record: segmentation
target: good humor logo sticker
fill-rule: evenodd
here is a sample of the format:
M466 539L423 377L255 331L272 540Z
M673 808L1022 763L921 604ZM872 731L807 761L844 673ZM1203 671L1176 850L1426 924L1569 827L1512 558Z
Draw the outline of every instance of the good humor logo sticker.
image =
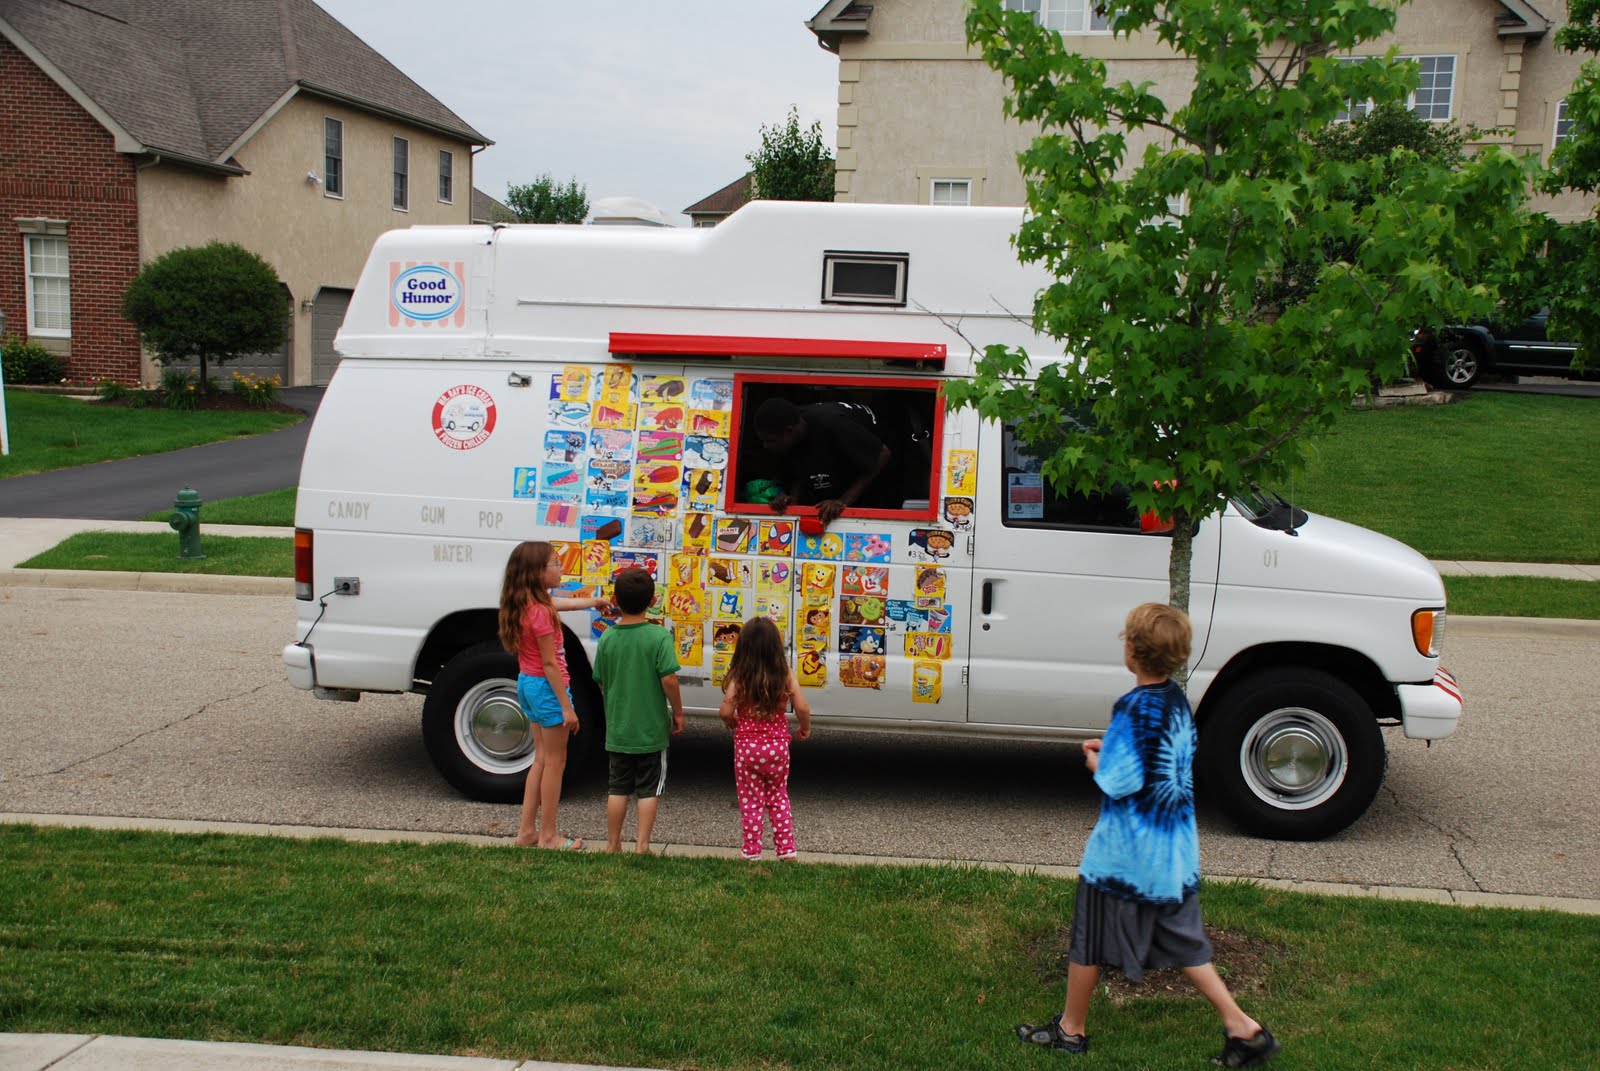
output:
M451 265L390 262L391 290L390 326L397 326L403 321L407 327L426 326L461 326L465 323L464 266L460 261Z
M495 402L487 392L473 385L458 385L447 390L435 401L432 412L432 428L438 440L447 447L457 450L470 450L480 445L488 439L494 428L496 419Z

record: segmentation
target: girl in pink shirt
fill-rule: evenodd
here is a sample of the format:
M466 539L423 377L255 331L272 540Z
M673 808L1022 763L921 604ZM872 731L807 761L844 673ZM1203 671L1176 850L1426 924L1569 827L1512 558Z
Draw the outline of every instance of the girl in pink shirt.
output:
M534 760L527 777L516 845L582 850L583 838L564 837L557 831L556 818L570 735L579 731L580 724L572 703L559 611L607 606L604 598L553 599L549 590L562 583L561 560L549 542L527 540L515 546L506 564L499 609L498 634L502 647L519 658L518 702L534 733Z

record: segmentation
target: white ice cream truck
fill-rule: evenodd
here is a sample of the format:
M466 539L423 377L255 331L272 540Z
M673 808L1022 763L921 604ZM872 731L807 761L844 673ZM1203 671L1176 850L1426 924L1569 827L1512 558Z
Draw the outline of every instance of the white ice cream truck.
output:
M844 729L1071 742L1101 733L1115 697L1131 686L1117 633L1130 606L1166 597L1169 536L1135 514L1113 488L1091 499L1057 496L1010 428L943 407L940 384L971 373L974 345L1019 344L1044 362L1063 355L1025 322L1043 274L1016 261L1010 242L1020 210L752 202L713 230L556 226L410 227L378 239L335 344L343 358L321 404L305 452L296 517L297 628L283 655L293 685L335 701L375 692L423 694L423 741L444 778L473 799L518 800L533 741L514 699L515 662L494 641L502 566L517 540L549 540L561 553L568 588L594 590L629 565L655 574L660 618L676 637L686 708L710 715L739 622L763 614L782 627L821 733ZM1449 735L1461 714L1461 696L1438 660L1446 607L1441 578L1423 557L1390 538L1251 495L1198 526L1190 607L1195 630L1189 693L1199 718L1201 787L1247 830L1309 840L1341 830L1366 810L1385 774L1384 725L1424 741ZM798 404L848 402L893 454L891 496L859 503L819 533L812 508L774 512L754 490L775 473L753 429L755 408L776 395ZM605 619L589 611L564 616L582 749L601 741L602 702L588 671Z

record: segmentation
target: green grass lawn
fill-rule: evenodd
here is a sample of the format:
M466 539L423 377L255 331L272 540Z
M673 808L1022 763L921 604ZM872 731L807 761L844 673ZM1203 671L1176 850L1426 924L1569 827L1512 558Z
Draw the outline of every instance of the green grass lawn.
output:
M138 409L103 406L76 397L11 390L5 394L10 454L0 458L0 478L167 451L210 442L254 435L289 426L305 418L299 413L223 410L180 412L159 407Z
M201 515L202 531L207 524L254 525L293 527L297 488L292 487L261 494L222 499L212 502L202 502ZM165 522L172 512L170 507L146 515L143 520Z
M1586 619L1600 619L1600 582L1568 580L1540 577L1472 577L1450 576L1445 578L1449 612L1453 615L1476 615Z
M191 573L278 577L293 577L293 548L292 539L265 537L231 537L208 534L202 525L201 546L205 559L179 559L177 533L86 532L74 535L54 547L19 564L19 568Z
M1350 411L1341 416L1334 433L1315 442L1316 459L1292 486L1277 489L1305 508L1377 530L1411 545L1432 559L1600 563L1600 416L1596 399L1474 392L1453 405Z
M1064 1058L1018 1044L1010 1027L1060 1011L1062 943L1075 885L1058 879L948 867L852 867L563 853L451 845L368 844L1 826L0 839L0 1021L8 1031L100 1033L704 1069L994 1069L1055 1067ZM1600 1006L1600 918L1295 894L1235 883L1208 883L1203 896L1208 922L1260 949L1252 978L1219 960L1241 989L1240 1001L1284 1041L1277 1067L1304 1069L1590 1068ZM1221 1046L1211 1008L1192 994L1151 993L1112 1003L1099 993L1091 1010L1092 1065L1123 1069L1204 1067Z

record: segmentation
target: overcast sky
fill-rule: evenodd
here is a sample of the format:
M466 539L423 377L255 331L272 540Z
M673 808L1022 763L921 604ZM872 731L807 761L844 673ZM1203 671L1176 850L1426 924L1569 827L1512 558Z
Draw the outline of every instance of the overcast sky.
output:
M591 200L609 196L640 196L682 224L681 209L736 179L748 168L744 156L758 147L760 126L782 123L791 104L797 105L803 126L820 119L825 143L834 149L838 62L803 24L822 6L822 0L734 0L716 5L659 0L559 3L548 0L318 0L322 7L496 144L476 156L473 184L503 201L508 183L525 183L544 171L585 185Z

